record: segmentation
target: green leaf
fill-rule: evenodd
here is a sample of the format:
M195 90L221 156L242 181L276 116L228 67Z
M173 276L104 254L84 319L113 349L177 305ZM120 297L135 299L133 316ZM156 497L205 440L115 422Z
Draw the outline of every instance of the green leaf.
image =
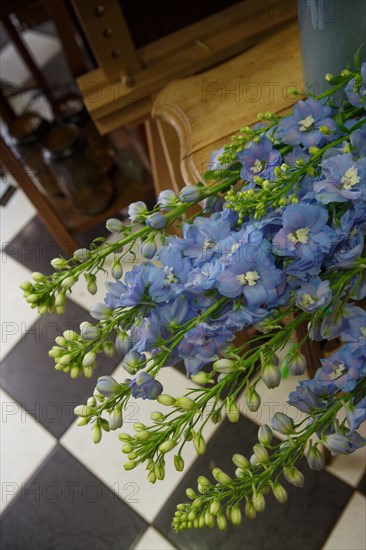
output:
M361 68L362 63L361 54L362 50L366 44L365 42L361 44L354 55L353 62L354 60L354 65L357 70L360 70Z

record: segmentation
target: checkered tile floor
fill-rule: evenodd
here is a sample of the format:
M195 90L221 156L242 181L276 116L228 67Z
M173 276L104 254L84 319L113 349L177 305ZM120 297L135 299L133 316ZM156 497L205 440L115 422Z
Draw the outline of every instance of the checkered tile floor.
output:
M216 465L231 471L231 452L251 453L259 423L267 423L275 411L284 410L286 397L297 381L289 378L274 392L262 387L262 407L256 415L249 416L244 409L240 423L211 426L206 434L208 442L206 455L197 459L192 447L186 450L186 471L181 475L168 465L166 480L153 486L146 482L144 469L125 472L122 465L121 445L115 433L105 435L100 445L93 445L88 428L76 428L73 412L74 405L84 402L92 392L96 378L102 374L111 374L121 381L124 377L118 358L104 360L98 367L93 378L73 381L66 375L55 371L47 353L56 335L68 328L77 328L80 322L88 318L88 308L97 299L88 295L82 286L77 287L62 317L50 315L40 317L22 300L18 285L34 270L48 272L50 259L56 255L57 247L37 218L34 210L19 189L1 211L2 241L1 271L2 357L0 385L2 418L1 429L2 456L1 465L1 547L5 550L64 550L119 549L160 550L173 548L202 550L215 548L225 550L245 549L353 550L365 548L366 481L364 449L349 457L337 457L326 471L313 473L303 464L306 480L303 490L289 488L289 502L285 506L269 502L265 512L253 522L245 521L240 528L229 528L225 533L206 529L174 534L169 525L177 503L185 499L185 487L194 486L198 474L207 474ZM130 403L123 430L132 430L133 423L148 421L149 410L156 409L156 403ZM186 381L184 375L176 369L164 369L163 376L164 390L174 395L182 394ZM98 300L103 298L102 286Z

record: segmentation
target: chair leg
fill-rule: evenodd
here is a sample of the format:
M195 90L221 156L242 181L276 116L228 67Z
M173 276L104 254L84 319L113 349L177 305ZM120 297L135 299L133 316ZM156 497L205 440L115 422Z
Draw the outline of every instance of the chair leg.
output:
M29 175L24 169L23 165L6 144L0 136L0 156L6 170L10 173L33 204L37 211L41 220L68 257L80 246L46 199L37 188Z

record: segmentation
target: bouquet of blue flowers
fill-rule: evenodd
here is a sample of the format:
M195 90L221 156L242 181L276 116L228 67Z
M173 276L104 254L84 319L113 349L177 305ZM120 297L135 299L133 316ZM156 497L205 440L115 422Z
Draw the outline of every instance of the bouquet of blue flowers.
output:
M251 457L234 454L235 478L215 467L212 480L200 475L197 488L187 488L188 502L179 505L172 524L175 530L207 526L225 529L228 521L239 525L243 511L250 520L265 508L265 498L270 490L280 503L285 503L288 495L280 477L301 488L305 478L295 465L305 455L310 468L318 470L324 466L324 447L333 454L350 453L366 444L358 431L366 416L366 312L356 303L366 297L364 238L366 223L366 65L355 55L355 70L346 69L339 75L326 75L330 88L319 97L299 98L290 115L280 116L269 113L259 115L260 122L253 128L243 127L226 147L213 155L214 168L205 175L205 181L182 189L178 197L172 190L162 191L152 211L141 201L129 206L129 224L113 218L107 221L107 229L116 236L114 242L98 238L89 249L78 249L70 260L60 257L50 262L56 271L50 276L34 272L32 280L21 284L26 300L42 314L48 311L61 313L74 284L84 275L89 293L97 293L96 273L105 270L107 257L113 258L104 304L96 304L90 312L96 323L83 322L78 332L67 329L48 353L55 359L55 368L76 377L92 375L99 354L119 354L127 377L122 384L110 376L99 377L93 396L75 408L78 425L90 427L95 444L101 440L103 432L122 428L124 411L131 397L154 400L167 407L167 413L152 412L150 425L135 424L135 435L119 433L123 453L127 454L126 471L145 463L150 483L164 478L166 460L173 460L177 471L185 469L182 448L192 443L198 455L205 453L206 445L203 429L209 420L217 424L226 416L231 423L239 421L239 400L244 398L249 411L257 411L262 403L257 384L261 379L268 388L277 388L289 372L301 376L307 367L303 347L312 341L340 339L342 345L320 363L314 378L301 380L288 402L303 412L299 423L284 413L275 413L271 425L261 425ZM160 379L161 369L182 362L188 378L194 382L184 395L176 397L166 394ZM137 242L143 260L123 275L123 260L132 253ZM273 443L273 430L286 437L279 443ZM293 334L302 326L304 335L294 343ZM203 207L199 213L189 210L197 202Z

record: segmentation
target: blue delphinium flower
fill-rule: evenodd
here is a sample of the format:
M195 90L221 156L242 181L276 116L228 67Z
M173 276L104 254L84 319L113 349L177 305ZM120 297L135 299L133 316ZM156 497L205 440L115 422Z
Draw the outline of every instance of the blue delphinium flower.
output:
M148 281L147 276L149 272L149 268L154 268L153 264L142 264L138 266L133 266L132 270L127 272L124 278L124 282L118 281L114 283L107 281L106 286L108 291L104 301L107 306L113 309L120 307L134 306L139 304L143 299Z
M316 411L325 407L327 403L328 396L333 394L328 392L328 388L323 386L320 382L313 379L311 380L300 381L295 391L290 393L287 402L291 405L308 414L313 415Z
M217 359L219 354L225 347L228 341L234 340L234 335L221 324L217 323L211 325L206 323L201 323L196 327L188 331L179 345L179 352L180 356L184 361L185 366L188 376L195 374L201 370L203 366Z
M335 123L331 116L331 108L323 104L319 101L310 98L306 100L300 100L295 104L292 115L281 120L278 127L278 131L283 142L290 145L298 145L302 144L306 147L315 146L323 146L330 137L319 130L325 126L330 134L334 133L337 128Z
M240 244L236 251L232 255L230 260L218 277L218 291L224 296L231 298L235 298L244 294L249 308L256 308L264 304L275 304L277 297L276 289L280 284L283 277L282 271L276 268L272 257L267 250L266 244L263 240L263 245L257 248L249 244Z
M295 294L295 302L298 307L304 311L312 313L318 309L329 304L331 299L331 291L329 281L327 280L322 281L319 277L313 277L308 283L304 283L301 287Z
M366 421L366 395L356 404L348 401L345 407L347 422L351 433L352 432L360 427L362 423Z
M322 161L322 178L318 181L314 182L314 190L316 198L320 203L327 204L333 202L339 202L354 201L358 199L366 200L366 167L364 159L354 160L352 154L335 155Z
M364 124L362 127L355 130L351 133L350 138L351 146L352 144L353 154L356 159L366 155L366 128Z
M273 148L272 142L267 137L263 137L258 143L254 142L250 142L246 149L238 153L238 158L242 164L241 177L242 179L250 182L254 182L254 179L257 175L263 179L273 179L273 172L275 167L280 165L282 161L280 152Z
M366 375L366 364L363 358L359 358L353 354L353 349L351 345L345 344L341 349L328 358L321 360L322 367L316 371L315 379L325 387L329 387L330 393L341 391L348 392L354 389L359 380Z
M272 244L274 253L281 256L292 256L309 262L314 267L319 266L325 253L331 249L333 243L337 241L337 236L334 230L327 225L328 217L328 211L319 205L303 204L292 204L285 209L283 215L283 228L274 236Z
M365 447L366 438L362 437L358 432L354 431L350 434L341 431L336 427L332 427L331 431L327 431L329 432L321 438L321 442L330 450L332 455L343 454L349 454L360 448Z
M143 368L146 364L146 358L145 354L140 353L134 350L130 350L125 356L121 364L121 365L127 372L131 374L135 374L139 370Z
M364 107L366 110L366 62L362 62L361 75L357 75L355 78L351 79L345 87L345 91L348 100L353 106L358 107Z
M161 394L163 390L163 386L159 381L155 380L153 376L141 370L132 381L128 384L131 388L132 395L134 398L151 399L155 399Z
M184 290L184 286L191 271L191 264L189 259L182 257L180 251L174 248L166 246L161 248L159 252L159 259L163 267L161 268L156 267L154 270L150 270L148 276L150 282L149 293L155 302L165 302L170 300Z

